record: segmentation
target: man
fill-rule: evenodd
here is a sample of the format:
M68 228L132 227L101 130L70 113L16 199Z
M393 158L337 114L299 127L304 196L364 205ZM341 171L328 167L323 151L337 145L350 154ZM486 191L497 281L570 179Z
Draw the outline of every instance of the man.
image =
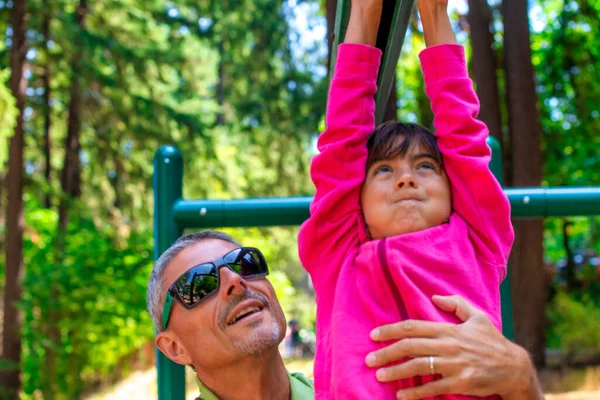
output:
M285 335L286 323L284 315L271 284L265 277L268 271L264 259L258 250L243 248L230 237L222 233L207 231L183 236L157 260L150 279L148 293L148 306L158 333L155 340L156 345L168 358L179 364L192 366L197 374L201 400L253 399L294 400L314 399L314 392L312 382L300 374L288 374L277 348Z
M148 284L148 308L158 333L155 339L156 346L175 363L191 366L196 371L201 400L230 400L245 399L302 400L315 398L313 383L300 374L288 374L277 348L285 336L286 321L271 284L266 278L268 271L266 261L257 249L243 247L227 235L219 232L205 231L183 236L156 261ZM450 393L484 396L502 392L504 400L524 400L543 399L532 363L526 351L504 338L493 326L483 312L476 309L459 296L434 298L440 308L457 315L464 323L457 325L410 320L382 327L372 336L374 340L393 343L379 350L367 364L378 369L377 378L384 381L431 373L431 367L445 369L444 379L399 393L398 398L410 400ZM428 357L433 347L440 350L434 360ZM397 365L397 361L408 358L413 360Z

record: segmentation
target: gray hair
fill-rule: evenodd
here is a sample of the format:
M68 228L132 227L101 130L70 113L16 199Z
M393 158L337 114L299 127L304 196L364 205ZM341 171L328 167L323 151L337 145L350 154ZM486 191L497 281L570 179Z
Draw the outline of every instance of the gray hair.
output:
M166 294L166 288L163 288L163 276L166 268L178 254L188 247L205 240L216 239L231 243L241 247L232 237L224 233L216 231L201 231L182 236L161 255L156 261L154 265L148 282L147 307L155 327L158 332L163 330L162 323L164 302Z

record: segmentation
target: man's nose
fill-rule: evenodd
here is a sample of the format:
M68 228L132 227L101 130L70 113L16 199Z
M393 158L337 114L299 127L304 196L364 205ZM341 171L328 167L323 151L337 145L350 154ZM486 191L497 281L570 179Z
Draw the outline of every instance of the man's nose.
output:
M219 269L222 290L220 294L226 298L238 294L242 294L248 287L247 282L237 273L233 271L229 268L225 266Z
M411 172L405 171L400 173L397 180L396 181L396 187L397 189L408 188L415 188L417 187L417 183L414 176Z

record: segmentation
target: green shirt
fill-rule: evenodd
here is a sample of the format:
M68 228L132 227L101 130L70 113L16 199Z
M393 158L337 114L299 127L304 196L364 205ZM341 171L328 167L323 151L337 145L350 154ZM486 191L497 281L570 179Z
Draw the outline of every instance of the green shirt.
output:
M300 373L288 373L291 390L291 400L314 400L314 382ZM202 400L220 400L197 378L197 382L199 389L199 394L198 398Z

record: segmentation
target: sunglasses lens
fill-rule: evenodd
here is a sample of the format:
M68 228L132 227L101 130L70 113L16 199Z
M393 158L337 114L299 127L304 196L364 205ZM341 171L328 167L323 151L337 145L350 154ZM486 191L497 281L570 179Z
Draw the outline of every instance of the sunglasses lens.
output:
M218 279L215 267L211 264L204 264L196 267L179 277L174 285L183 302L189 305L193 305L212 293L218 288Z
M249 248L242 248L236 256L234 262L228 262L229 267L238 274L243 277L249 277L259 275L264 275L268 274L268 268L263 256L257 249Z
M193 281L192 287L193 287L191 303L195 303L199 301L213 292L218 288L218 278L215 276L196 276Z

